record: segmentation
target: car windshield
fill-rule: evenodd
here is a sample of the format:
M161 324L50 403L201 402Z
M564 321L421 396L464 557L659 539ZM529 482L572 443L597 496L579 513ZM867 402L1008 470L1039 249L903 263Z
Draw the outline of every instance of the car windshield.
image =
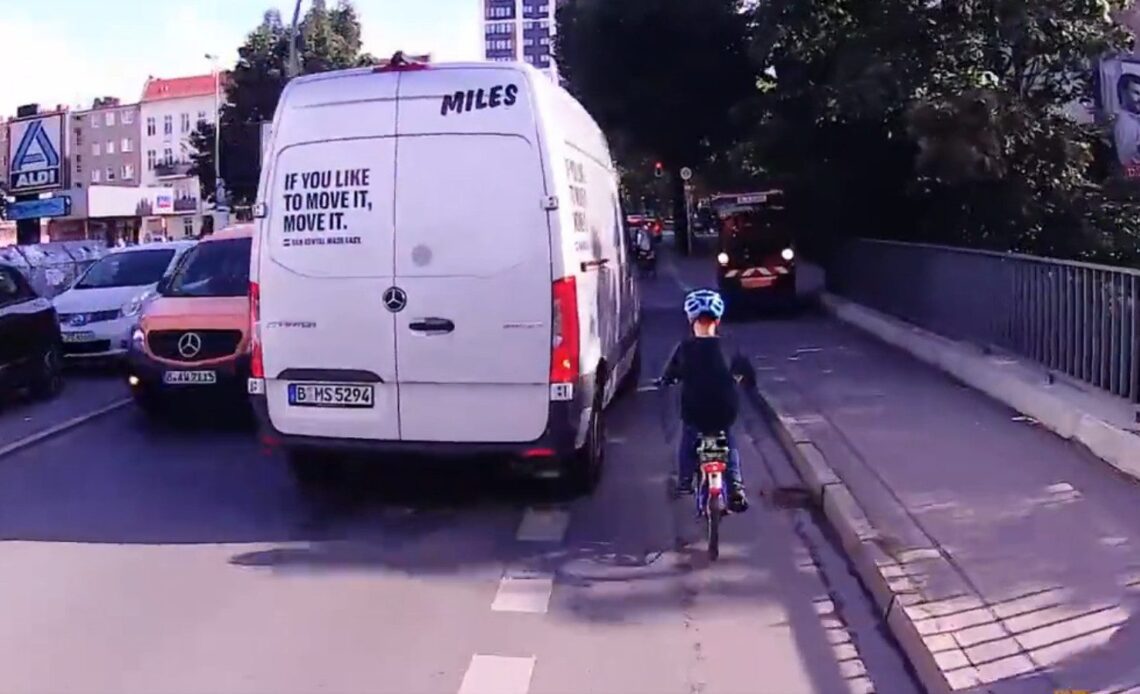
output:
M172 276L170 281L163 291L163 296L192 297L224 297L243 296L248 292L251 243L250 237L202 243L191 250Z
M84 289L118 287L141 286L157 283L162 277L174 256L176 250L168 248L117 253L111 254L94 263L75 286L76 289Z

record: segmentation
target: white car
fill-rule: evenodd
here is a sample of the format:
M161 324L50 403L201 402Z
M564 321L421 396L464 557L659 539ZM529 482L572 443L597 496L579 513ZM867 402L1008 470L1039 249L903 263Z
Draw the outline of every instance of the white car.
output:
M605 410L620 386L636 385L639 364L639 295L620 203L618 175L601 129L571 95L529 65L500 63L402 65L396 60L391 66L324 73L290 80L277 107L259 189L258 221L251 264L252 355L249 387L265 439L283 445L300 483L321 481L328 469L327 452L356 450L466 456L480 454L510 460L534 476L558 476L584 490L596 480L604 454Z
M195 245L195 240L161 243L151 243L114 249L87 269L68 290L55 297L54 303L60 322L64 356L71 359L120 357L126 354L130 345L131 332L145 303L162 277L170 272L184 253Z

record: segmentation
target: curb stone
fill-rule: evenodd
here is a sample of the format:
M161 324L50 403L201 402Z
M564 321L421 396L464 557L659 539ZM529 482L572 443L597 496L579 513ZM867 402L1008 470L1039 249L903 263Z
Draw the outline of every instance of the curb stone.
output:
M1049 387L1031 383L998 367L985 355L972 353L961 344L837 296L825 293L821 297L821 303L830 314L850 325L912 355L916 358L949 374L968 386L1039 422L1060 437L1081 443L1095 456L1128 477L1140 482L1140 435L1134 434L1079 409L1051 391Z
M127 397L113 402L55 425L28 435L9 444L0 447L0 459L64 433L102 416L122 408L131 403L131 398Z
M822 508L825 518L839 536L844 549L857 574L872 596L888 629L899 645L921 684L929 694L979 693L992 691L985 683L996 678L986 677L972 662L953 632L981 624L1001 624L1001 620L982 601L940 550L932 547L892 551L871 523L859 502L816 446L781 407L778 398L758 383L756 401L817 505ZM931 581L923 576L941 578L942 592L932 590ZM972 615L972 621L963 621L962 615Z

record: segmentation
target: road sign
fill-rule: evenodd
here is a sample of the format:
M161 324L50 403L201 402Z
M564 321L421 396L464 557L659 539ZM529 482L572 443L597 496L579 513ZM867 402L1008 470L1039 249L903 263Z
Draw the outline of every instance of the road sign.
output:
M8 125L9 191L14 194L57 189L63 187L63 167L62 140L64 117L62 113L51 113L10 121Z
M680 176L683 181L688 181L692 178L693 174L691 168L687 167L683 167L680 171Z

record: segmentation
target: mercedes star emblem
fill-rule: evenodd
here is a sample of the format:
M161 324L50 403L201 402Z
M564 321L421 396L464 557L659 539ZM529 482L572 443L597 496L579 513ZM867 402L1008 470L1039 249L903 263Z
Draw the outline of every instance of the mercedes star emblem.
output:
M189 332L182 335L179 340L177 345L179 353L183 358L189 359L197 356L201 349L202 345L200 336L196 333Z
M395 313L399 312L405 308L407 304L407 296L404 290L398 287L390 287L384 293L382 299L385 306L390 312Z
M72 315L69 321L69 324L74 327L79 327L87 324L88 320L88 315L80 313Z

